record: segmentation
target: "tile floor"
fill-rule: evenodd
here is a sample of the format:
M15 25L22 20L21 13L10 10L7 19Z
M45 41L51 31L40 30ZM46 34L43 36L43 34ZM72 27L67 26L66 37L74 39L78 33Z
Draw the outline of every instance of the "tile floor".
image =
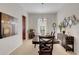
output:
M24 44L22 45L11 53L10 55L38 55L38 47L37 45L35 49L33 43L32 45L32 40L26 40L22 43ZM52 53L54 54L52 55L76 55L72 52L66 52L64 48L59 44L54 44L54 48Z

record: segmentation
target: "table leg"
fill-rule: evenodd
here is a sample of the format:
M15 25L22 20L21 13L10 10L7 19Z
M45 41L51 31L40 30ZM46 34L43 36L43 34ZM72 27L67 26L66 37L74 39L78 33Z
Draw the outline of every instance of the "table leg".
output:
M36 44L35 43L34 48L36 48Z

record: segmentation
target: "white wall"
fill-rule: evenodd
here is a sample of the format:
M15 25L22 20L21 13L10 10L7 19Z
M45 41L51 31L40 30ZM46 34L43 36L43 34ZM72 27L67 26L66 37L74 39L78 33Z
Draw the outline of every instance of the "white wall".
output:
M28 14L29 22L28 20L29 26L29 30L31 28L36 30L36 33L38 29L37 28L37 20L41 18L46 18L47 20L47 31L49 34L52 30L52 23L55 22L57 23L57 17L56 13L51 14L53 13L49 14Z
M79 20L79 4L66 4L68 5L64 5L60 10L57 15L58 23L58 24L62 21L63 21L64 18L69 16L76 15L76 16ZM71 33L69 34L75 36L75 43L74 41L75 45L74 43L75 48L74 46L75 50L75 53L79 54L79 24L74 26L70 29L69 28L66 30L69 30L67 31ZM59 33L59 28L58 31Z
M3 12L17 18L18 23L16 24L18 24L17 31L18 29L18 34L13 36L8 37L1 39L0 40L0 54L9 54L18 47L22 44L22 15L25 13L18 4L0 4L0 12Z

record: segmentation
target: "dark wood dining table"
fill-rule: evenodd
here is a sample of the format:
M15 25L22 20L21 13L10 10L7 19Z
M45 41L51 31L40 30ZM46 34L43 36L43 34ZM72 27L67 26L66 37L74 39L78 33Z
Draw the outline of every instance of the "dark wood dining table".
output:
M35 36L32 41L32 45L33 43L35 48L36 46L36 45L40 43L39 40L39 38L40 36ZM53 44L58 44L59 42L60 41L55 41L54 36L49 36L51 35L47 36L48 35L44 36L41 36L43 38L47 39L52 38L54 40Z

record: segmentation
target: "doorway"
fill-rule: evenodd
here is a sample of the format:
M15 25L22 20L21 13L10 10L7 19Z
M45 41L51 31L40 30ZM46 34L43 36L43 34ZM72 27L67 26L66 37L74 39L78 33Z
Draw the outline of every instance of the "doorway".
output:
M25 40L26 38L26 18L23 14L22 19L22 39Z

